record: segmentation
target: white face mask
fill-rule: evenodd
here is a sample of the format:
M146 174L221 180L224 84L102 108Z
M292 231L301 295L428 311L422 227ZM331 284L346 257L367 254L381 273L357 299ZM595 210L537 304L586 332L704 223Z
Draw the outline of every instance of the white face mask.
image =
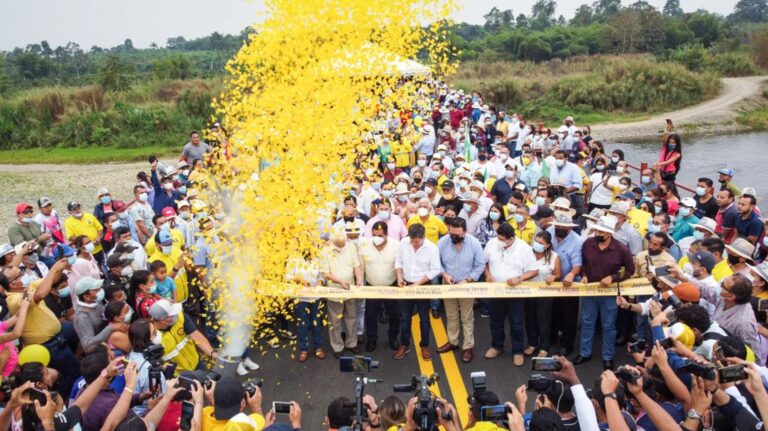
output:
M387 167L390 171L394 171L396 169L396 165L393 163L389 163L388 162Z
M151 342L152 344L157 345L161 345L162 343L162 334L160 331L156 331L156 333L154 337L152 337Z
M172 190L173 188L173 184L169 182L163 184L163 188L166 190Z
M88 243L84 248L87 253L91 253L94 251L95 245L92 243Z
M125 266L121 271L121 275L125 277L130 277L133 273L133 268L130 266Z
M142 202L146 202L148 198L148 194L146 192L139 194L138 199Z
M425 187L424 192L428 195L432 194L434 190L432 187Z
M426 166L426 160L422 159L421 159L417 161L417 165L420 167L422 167Z
M417 212L417 214L421 217L426 217L428 214L429 216L429 211L427 208L421 207L420 207Z
M375 246L379 246L383 244L386 238L375 236L373 237L372 238L372 242Z

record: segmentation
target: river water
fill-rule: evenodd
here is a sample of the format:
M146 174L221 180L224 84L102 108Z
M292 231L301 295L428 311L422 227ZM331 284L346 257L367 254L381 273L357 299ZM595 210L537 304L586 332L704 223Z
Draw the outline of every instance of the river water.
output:
M720 189L717 181L718 171L726 166L735 170L733 181L741 188L748 186L754 187L758 194L758 201L764 206L768 205L768 160L768 132L756 132L750 133L696 137L689 139L683 138L683 156L680 173L677 177L677 183L695 189L698 177L710 177L715 183L715 189ZM605 147L608 154L615 149L623 149L626 158L631 164L639 166L641 162L647 162L651 165L658 160L661 148L660 138L657 142L636 142L609 144ZM639 174L633 170L632 178L634 182L639 182ZM679 189L682 198L692 194Z

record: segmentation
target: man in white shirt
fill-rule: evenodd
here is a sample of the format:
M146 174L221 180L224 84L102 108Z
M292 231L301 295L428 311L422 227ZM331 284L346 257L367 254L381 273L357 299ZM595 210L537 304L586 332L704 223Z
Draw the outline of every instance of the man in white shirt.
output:
M537 276L538 272L537 262L531 246L524 241L515 238L515 229L507 222L500 224L496 238L490 239L485 248L485 253L487 264L485 271L485 281L490 282L505 283L509 286L513 286ZM524 299L514 299L499 298L491 300L490 309L490 324L492 336L491 347L485 352L485 358L492 359L498 356L503 350L505 335L504 326L508 318L510 323L510 333L512 346L513 362L515 366L522 366L524 362L523 350L524 346Z
M475 236L477 227L487 216L488 212L482 209L479 204L479 200L471 196L467 196L462 199L463 203L463 206L458 216L466 221L466 232L470 235Z
M395 285L397 278L397 274L395 270L395 262L399 242L388 237L388 226L386 222L380 220L375 222L371 228L371 237L364 239L359 248L359 253L363 266L366 284L374 286L388 286ZM397 300L388 299L371 298L366 299L365 320L366 341L365 350L372 353L376 348L378 336L378 309L383 305L389 318L389 326L388 335L390 348L395 351L401 346L398 337L400 329L400 320Z
M402 287L406 285L427 285L442 272L439 251L436 245L425 238L426 231L423 225L417 223L411 225L408 230L408 236L400 242L396 256L395 265L398 286ZM402 359L410 350L410 342L412 314L415 305L419 314L421 339L420 344L421 355L424 360L431 360L431 354L428 348L430 333L430 300L400 300L401 319L400 338L401 344L394 355L394 359Z

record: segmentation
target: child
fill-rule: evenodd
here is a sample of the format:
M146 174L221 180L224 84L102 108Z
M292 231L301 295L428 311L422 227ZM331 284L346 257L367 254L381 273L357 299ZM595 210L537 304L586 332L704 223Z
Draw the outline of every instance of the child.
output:
M176 303L176 286L174 280L167 275L167 266L163 261L157 260L151 263L150 270L154 279L157 288L156 293L162 297L170 300Z

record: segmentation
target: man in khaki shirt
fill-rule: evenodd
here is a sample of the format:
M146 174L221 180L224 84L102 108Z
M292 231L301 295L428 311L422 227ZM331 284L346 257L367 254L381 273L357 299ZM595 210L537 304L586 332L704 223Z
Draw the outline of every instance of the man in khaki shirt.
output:
M647 249L634 256L636 272L635 277L645 277L648 270L648 262L650 259L650 265L654 267L672 266L676 266L676 261L673 256L666 251L664 247L666 240L666 234L659 232L650 235Z
M320 272L330 285L348 289L354 284L363 285L363 270L358 256L356 247L352 244L347 244L346 235L343 229L336 228L331 235L331 243L323 248L320 258ZM326 304L330 322L329 329L330 343L335 357L340 357L345 347L356 354L361 352L357 344L356 329L357 305L354 299L339 301L329 299ZM342 319L344 327L346 339L342 339Z
M383 221L376 221L372 227L372 236L360 245L360 255L364 269L366 284L374 286L396 286L397 277L395 269L395 262L398 246L397 242L388 240L388 224ZM400 345L398 337L400 326L399 310L397 301L377 298L369 298L366 305L365 318L366 336L367 340L365 348L367 352L373 352L376 348L378 336L378 323L377 316L379 308L383 305L389 317L389 327L388 331L389 345L392 350L397 350Z

